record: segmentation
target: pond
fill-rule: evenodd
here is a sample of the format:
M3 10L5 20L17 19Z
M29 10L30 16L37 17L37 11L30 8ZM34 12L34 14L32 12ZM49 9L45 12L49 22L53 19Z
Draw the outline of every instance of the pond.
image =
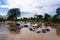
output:
M10 29L9 29L11 27L7 26L7 24L5 24L4 26L0 26L0 40L60 40L60 26L55 26L54 28L53 26L46 26L42 23L42 26L41 25L39 27L37 26L38 24L37 23L29 23L29 22L27 22L25 23L25 22L18 22L18 24L21 24L18 26L20 30L18 31L18 33L16 33L16 31L15 31L13 33L10 31ZM17 28L16 30L18 30ZM3 25L3 24L2 24ZM28 25L28 26L27 26Z

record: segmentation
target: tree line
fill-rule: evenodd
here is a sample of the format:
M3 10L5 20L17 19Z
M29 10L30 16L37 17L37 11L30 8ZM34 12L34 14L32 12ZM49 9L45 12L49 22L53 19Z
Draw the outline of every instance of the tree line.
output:
M60 7L56 9L56 14L53 16L52 16L47 13L45 13L43 17L43 15L35 15L36 17L27 18L25 17L20 19L20 21L28 21L37 22L41 22L52 23L60 23Z
M53 23L60 23L60 7L56 9L56 14L53 16L52 16L47 13L45 13L43 17L43 15L36 15L36 17L26 18L26 17L19 19L16 18L20 16L21 16L21 12L20 12L19 8L13 8L9 10L6 16L7 16L7 19L4 19L0 17L0 21L30 21L34 22L32 21L36 22L40 22Z

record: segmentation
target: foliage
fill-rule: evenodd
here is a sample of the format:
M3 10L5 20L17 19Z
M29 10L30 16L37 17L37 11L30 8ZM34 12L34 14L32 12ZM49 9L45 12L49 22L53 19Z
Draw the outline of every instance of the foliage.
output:
M44 21L48 21L49 20L51 16L49 14L45 13L44 20Z
M60 23L60 7L56 9L56 13L58 13L52 17L52 22L55 23Z
M59 14L60 16L60 7L56 9L57 16Z
M12 8L14 9L10 9L7 14L8 16L7 20L8 19L9 20L17 20L17 17L21 16L20 15L20 10L17 8Z
M37 18L42 19L43 16L41 15L37 15Z
M60 23L60 7L56 9L56 15L52 16L47 13L44 14L44 16L43 15L36 15L36 17L30 17L30 18L26 18L25 16L24 18L18 19L18 21L29 21L29 22L43 22L48 24L50 24L50 23ZM7 20L13 20L13 21L16 21L18 16L19 17L20 16L20 10L18 8L13 8L13 9L11 9L8 11L7 16L9 16L7 17ZM5 21L5 19L2 18L0 18L0 21ZM44 18L43 17L44 17Z

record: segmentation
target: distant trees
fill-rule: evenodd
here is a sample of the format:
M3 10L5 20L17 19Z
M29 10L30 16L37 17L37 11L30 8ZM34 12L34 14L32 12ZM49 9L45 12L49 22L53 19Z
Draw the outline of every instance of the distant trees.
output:
M37 12L34 16L34 18L41 19L42 19L43 16L41 15L37 15Z
M3 17L2 19L2 15L0 15L0 21L2 21Z
M58 13L52 17L52 22L56 23L60 23L60 7L56 9L56 13Z
M0 22L3 21L3 18L0 18Z
M55 23L57 23L57 15L54 15L52 18L52 22Z
M51 16L49 14L45 13L44 17L44 21L48 21L48 18L49 20Z
M25 21L27 21L27 18L25 17L22 19Z
M8 16L8 18L6 19L11 20L15 20L16 21L18 19L16 18L20 16L20 12L19 8L13 8L9 10L7 14Z
M37 18L42 19L43 16L41 15L37 15Z
M0 22L4 21L5 23L6 18L3 17L5 16L0 15Z
M47 13L45 13L44 16L43 15L37 15L37 12L36 15L34 15L34 17L31 17L31 18L26 18L25 16L23 19L19 19L23 21L36 21L36 22L40 22L43 21L43 22L60 23L60 7L56 9L56 15L54 15L53 17ZM8 18L7 18L8 20L14 20L17 21L17 17L19 17L20 16L20 10L18 8L13 8L9 10L7 14L8 15ZM44 18L43 18L44 17Z

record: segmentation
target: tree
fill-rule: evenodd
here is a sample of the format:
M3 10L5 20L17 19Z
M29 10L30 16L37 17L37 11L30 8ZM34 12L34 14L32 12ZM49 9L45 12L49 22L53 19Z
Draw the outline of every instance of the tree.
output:
M41 15L37 15L37 18L42 19L43 16Z
M58 13L52 17L52 22L55 23L60 23L60 7L56 9L56 13Z
M48 18L49 20L51 16L46 13L45 12L44 21L48 21Z
M57 22L57 15L54 15L52 18L52 22L55 23Z
M52 21L54 23L60 23L60 7L56 9L56 12L57 14L53 16Z
M25 17L22 18L24 19L22 20L27 21L27 18Z
M0 15L0 22L3 21L3 17L4 16Z
M20 11L19 8L13 8L9 10L7 14L8 15L8 19L10 20L14 19L12 20L17 21L17 17L21 16L20 15Z
M60 15L60 7L56 9L57 16L58 15Z
M57 14L57 18L60 18L60 7L56 9L56 14L57 12L56 16Z

